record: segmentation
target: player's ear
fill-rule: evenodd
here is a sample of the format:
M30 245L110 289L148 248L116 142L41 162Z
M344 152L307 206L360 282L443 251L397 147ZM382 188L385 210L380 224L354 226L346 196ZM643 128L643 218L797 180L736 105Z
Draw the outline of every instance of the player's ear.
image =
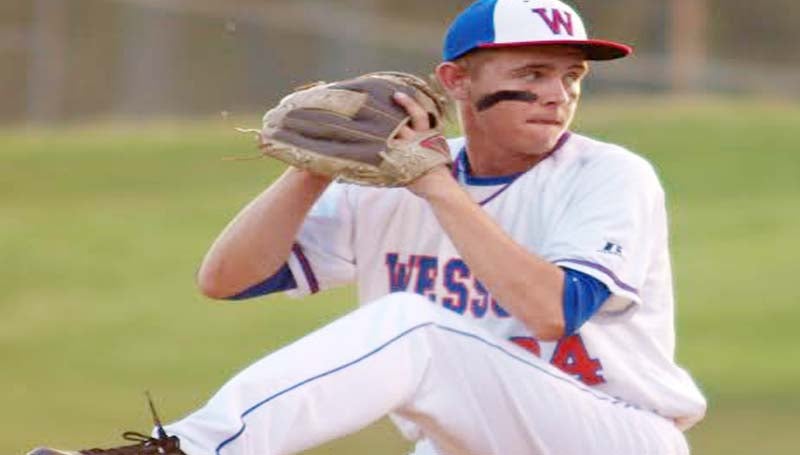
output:
M447 61L438 65L435 71L438 82L452 99L459 101L468 99L468 91L470 75L468 69L458 63Z

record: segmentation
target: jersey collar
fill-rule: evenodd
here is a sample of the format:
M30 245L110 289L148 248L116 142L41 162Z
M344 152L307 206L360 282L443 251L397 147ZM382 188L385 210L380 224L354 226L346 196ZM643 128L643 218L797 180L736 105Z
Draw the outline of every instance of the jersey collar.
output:
M453 167L453 177L467 185L478 186L495 186L497 185L510 184L526 172L522 172L500 176L482 177L473 175L466 150L466 145L464 145L459 152L455 160ZM558 140L553 149L548 152L543 160L549 158L565 144L571 135L570 131L566 131Z

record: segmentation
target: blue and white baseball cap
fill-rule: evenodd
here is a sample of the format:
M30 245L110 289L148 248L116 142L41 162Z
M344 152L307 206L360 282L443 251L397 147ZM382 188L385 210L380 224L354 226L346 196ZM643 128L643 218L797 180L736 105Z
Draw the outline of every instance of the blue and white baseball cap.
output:
M610 60L624 57L632 53L632 47L608 40L589 39L581 18L573 8L558 0L477 0L459 15L451 25L445 39L443 54L444 60L451 61L476 49L504 47L560 44L574 46L583 50L588 60Z

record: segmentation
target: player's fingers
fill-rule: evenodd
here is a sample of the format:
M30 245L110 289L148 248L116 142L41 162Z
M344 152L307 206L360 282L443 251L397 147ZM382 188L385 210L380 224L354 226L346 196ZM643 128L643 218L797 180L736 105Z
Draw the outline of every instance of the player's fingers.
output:
M395 136L395 139L404 140L412 140L415 135L415 131L411 127L407 126L402 126L404 127L400 128Z
M412 98L404 93L400 92L396 92L394 95L394 100L406 110L410 117L410 124L413 129L419 131L424 131L431 128L428 112Z

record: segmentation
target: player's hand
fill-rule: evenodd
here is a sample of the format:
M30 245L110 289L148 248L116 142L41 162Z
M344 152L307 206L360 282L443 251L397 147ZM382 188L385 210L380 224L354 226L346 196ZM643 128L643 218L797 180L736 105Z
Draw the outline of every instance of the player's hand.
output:
M436 125L431 125L431 121L430 117L424 109L412 98L402 93L397 92L394 96L394 100L406 110L410 116L410 120L408 124L400 129L396 137L399 139L410 140L415 136L433 129ZM447 166L443 164L436 167L407 185L407 189L419 196L425 198L429 195L432 190L441 185L442 179L453 181L451 174Z
M402 92L397 92L393 97L396 103L403 107L410 116L409 124L401 128L395 138L406 140L410 140L419 133L428 131L432 129L434 125L431 125L430 117L423 107L412 98Z

